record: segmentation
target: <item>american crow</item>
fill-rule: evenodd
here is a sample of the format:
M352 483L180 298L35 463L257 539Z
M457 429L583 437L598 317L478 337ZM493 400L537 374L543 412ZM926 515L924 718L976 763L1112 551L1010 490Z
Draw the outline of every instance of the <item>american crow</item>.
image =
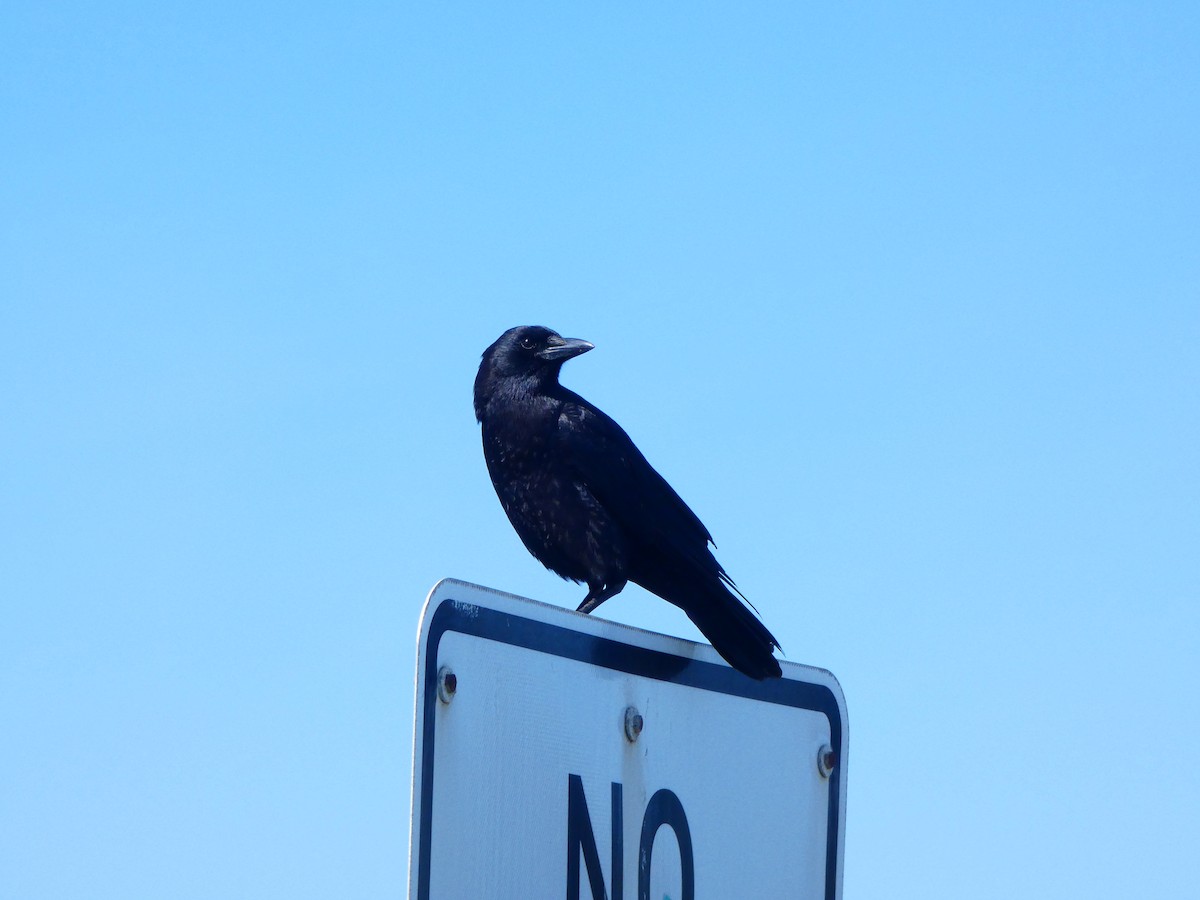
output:
M587 583L589 590L578 611L589 613L632 581L681 608L729 663L753 679L782 675L773 651L780 644L734 593L736 587L709 550L710 534L700 520L650 464L614 420L557 381L563 362L594 348L587 340L565 339L547 327L527 326L509 329L484 352L474 387L474 409L482 428L483 449L492 484L517 534L535 558L564 578Z

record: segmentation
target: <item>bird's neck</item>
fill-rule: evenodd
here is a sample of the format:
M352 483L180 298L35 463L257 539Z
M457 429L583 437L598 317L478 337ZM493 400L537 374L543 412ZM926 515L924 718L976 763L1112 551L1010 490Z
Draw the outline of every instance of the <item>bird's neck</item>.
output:
M525 416L557 415L562 404L570 399L571 393L560 385L555 375L547 376L540 374L505 378L495 384L486 399L485 409L498 405L504 408L509 416L519 409Z

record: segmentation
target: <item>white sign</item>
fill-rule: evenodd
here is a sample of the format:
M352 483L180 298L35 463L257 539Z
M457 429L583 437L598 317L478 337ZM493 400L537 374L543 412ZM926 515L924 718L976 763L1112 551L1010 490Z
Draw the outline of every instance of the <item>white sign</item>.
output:
M840 899L845 816L847 729L843 695L832 673L783 661L783 678L757 682L728 667L709 646L639 630L458 581L444 580L431 591L422 616L418 646L409 887L409 900L563 900L748 900L755 897Z

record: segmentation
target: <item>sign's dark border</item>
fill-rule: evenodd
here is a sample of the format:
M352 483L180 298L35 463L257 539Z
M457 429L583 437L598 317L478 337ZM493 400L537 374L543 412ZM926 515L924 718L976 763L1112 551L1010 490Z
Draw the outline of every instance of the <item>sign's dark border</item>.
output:
M724 694L818 712L829 719L831 745L841 753L843 724L836 696L828 687L784 678L757 682L726 666L649 649L488 608L469 601L458 603L448 596L440 601L430 622L425 657L420 794L421 802L415 900L429 900L430 882L431 836L438 647L445 632L454 632L542 652L630 674ZM839 758L829 780L825 900L836 899L841 784L846 760Z

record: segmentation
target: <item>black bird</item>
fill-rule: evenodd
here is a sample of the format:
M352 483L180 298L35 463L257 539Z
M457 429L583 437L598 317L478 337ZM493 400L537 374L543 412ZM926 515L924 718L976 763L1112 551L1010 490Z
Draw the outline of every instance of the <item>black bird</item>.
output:
M483 451L493 486L515 530L532 555L561 577L588 584L589 591L577 610L588 614L632 581L682 609L729 664L752 678L779 677L782 671L773 654L779 642L735 594L736 587L709 549L711 537L706 527L645 458L616 421L558 382L563 362L594 348L587 340L567 339L542 326L510 328L484 352L474 387L474 409L482 428Z

